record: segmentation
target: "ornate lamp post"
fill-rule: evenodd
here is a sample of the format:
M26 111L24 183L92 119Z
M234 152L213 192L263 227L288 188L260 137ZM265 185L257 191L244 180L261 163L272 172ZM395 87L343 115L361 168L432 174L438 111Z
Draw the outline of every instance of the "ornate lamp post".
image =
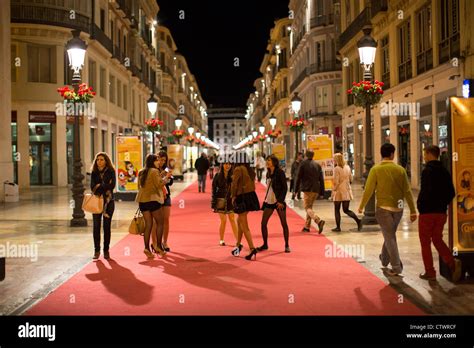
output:
M372 76L371 69L374 63L376 51L377 43L370 35L371 30L370 26L363 29L364 36L358 41L357 46L359 51L360 61L361 64L364 68L364 81L372 81ZM365 176L368 178L369 173L374 164L372 153L371 115L371 105L368 101L365 107L366 111L365 126L365 138L366 142L365 155L365 161L366 171ZM377 224L375 217L375 195L372 196L365 208L363 220L363 224Z
M301 108L302 99L299 97L297 92L295 92L293 97L291 100L291 107L294 112L294 118L296 119L298 118L298 114ZM299 151L299 144L298 129L296 129L295 132L295 137L296 151L296 155Z
M192 173L194 171L193 162L192 151L193 145L191 142L191 146L190 161L190 169ZM193 136L194 130L194 128L191 124L188 128L189 135L192 136Z
M73 183L72 190L74 202L73 217L70 222L70 227L80 227L87 226L87 222L84 211L82 209L82 204L85 189L83 183L84 177L82 173L82 162L80 154L80 125L79 121L80 115L74 114L74 141L73 145L74 151L74 160ZM81 31L75 30L72 32L73 38L67 42L66 47L70 66L73 71L72 84L75 92L78 92L81 81L81 77L80 72L84 64L86 50L88 45L79 37Z
M274 131L277 121L277 119L274 114L272 114L269 119L270 124L272 128L272 131ZM271 140L271 142L274 143L274 138L272 135Z
M154 98L153 93L152 93L147 103L148 107L148 111L150 112L152 118L155 118L155 113L156 115L158 105L158 101ZM155 131L153 130L151 131L152 135L152 152L154 155L155 151Z
M259 127L260 136L262 137L264 136L265 128L264 124L262 122ZM263 152L263 141L260 141L260 149L262 155Z
M178 115L175 120L175 125L178 130L179 130L182 125L183 122L181 117Z

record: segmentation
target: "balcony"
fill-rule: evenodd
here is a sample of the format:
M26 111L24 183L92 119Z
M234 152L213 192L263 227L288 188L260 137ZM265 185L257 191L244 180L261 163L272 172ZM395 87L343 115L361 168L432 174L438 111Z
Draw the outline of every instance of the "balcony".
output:
M371 0L371 17L374 17L377 13L382 12L384 12L388 10L388 0Z
M44 0L43 3L33 3L33 2L13 0L11 3L11 23L29 23L50 25L74 29L89 33L91 30L90 18L84 15L80 14L78 10L74 8L73 9L64 7L48 7ZM70 19L70 10L76 10L75 16L76 16L75 20Z
M313 64L308 67L302 71L295 81L290 85L290 91L293 92L306 77L314 74L332 71L338 71L342 70L340 61L327 61Z
M334 15L332 14L328 14L326 15L322 15L315 17L311 18L310 23L310 25L311 29L322 26L326 26L329 25L334 24Z
M419 53L417 53L417 74L420 74L425 72L433 68L433 52L432 48L431 48Z
M296 50L299 44L304 36L306 32L306 26L304 25L303 24L302 29L299 34L295 39L294 41L293 52Z
M369 7L366 7L351 23L346 29L339 37L339 49L343 47L354 37L360 32L364 26L371 24L371 12Z
M339 61L333 60L332 61L328 61L317 63L310 65L307 69L307 75L311 75L313 74L331 71L338 71L342 69L341 67L341 63Z
M96 25L94 24L92 27L91 34L91 38L97 41L106 49L112 54L114 52L112 40Z
M131 7L130 0L115 0L115 1L119 6L119 7L124 13L127 18L131 18Z
M118 46L114 45L113 48L113 50L112 57L116 59L121 63L123 63L123 60L124 56L122 52Z
M444 40L439 43L439 63L441 64L446 62L455 57L459 57L460 53L460 39L459 32L454 34L450 37Z
M141 80L143 80L143 76L142 72L137 66L132 63L129 68L132 73L132 75L140 79Z
M154 94L159 97L161 97L161 91L159 87L155 85L154 85L152 89Z

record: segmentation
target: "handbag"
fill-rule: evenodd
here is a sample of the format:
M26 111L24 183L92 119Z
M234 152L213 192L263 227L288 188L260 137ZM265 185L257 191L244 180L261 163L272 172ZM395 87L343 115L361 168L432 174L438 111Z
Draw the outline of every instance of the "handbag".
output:
M138 208L129 226L129 233L131 234L140 235L144 235L145 229L146 223L145 225L145 220L142 213Z
M92 191L92 193L85 193L82 205L82 210L94 214L102 214L103 212L104 205L104 201L102 196L96 196L95 193L96 189L101 185L98 184Z

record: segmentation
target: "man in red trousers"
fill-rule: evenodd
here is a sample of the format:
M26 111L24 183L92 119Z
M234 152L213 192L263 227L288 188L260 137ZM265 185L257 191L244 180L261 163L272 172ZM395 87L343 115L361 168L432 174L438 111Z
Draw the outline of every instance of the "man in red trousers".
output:
M447 208L455 196L455 192L451 176L438 159L440 154L440 149L436 146L429 146L424 149L424 158L426 165L422 173L421 184L421 189L418 197L417 204L419 212L419 236L421 244L422 256L425 269L425 273L419 275L421 279L430 280L436 280L436 272L434 268L431 247L431 241L444 261L452 271L452 280L455 282L459 281L461 274L461 261L454 258L450 250L444 241L442 235L445 224L447 220Z

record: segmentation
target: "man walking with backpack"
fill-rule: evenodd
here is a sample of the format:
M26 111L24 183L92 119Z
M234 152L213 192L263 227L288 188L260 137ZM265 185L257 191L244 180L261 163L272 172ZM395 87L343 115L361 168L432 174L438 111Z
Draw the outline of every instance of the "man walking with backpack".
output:
M430 280L436 280L436 272L434 268L431 247L432 242L441 258L448 266L452 273L452 278L453 282L457 282L461 277L461 269L462 267L460 259L455 259L443 239L443 232L444 226L447 220L447 210L450 203L455 198L455 190L453 185L451 176L439 160L440 150L438 146L429 146L425 148L423 153L426 166L422 173L421 182L421 188L417 202L417 206L420 214L419 219L419 235L421 246L422 256L425 269L425 273L419 275L421 279Z

